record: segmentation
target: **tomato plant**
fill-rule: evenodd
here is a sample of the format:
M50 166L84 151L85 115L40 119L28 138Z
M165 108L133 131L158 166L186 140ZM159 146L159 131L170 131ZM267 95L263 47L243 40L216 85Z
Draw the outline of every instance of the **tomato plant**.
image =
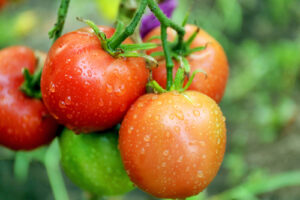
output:
M125 193L133 189L133 185L126 173L123 166L119 151L117 147L118 143L118 136L117 131L107 131L103 133L97 133L76 135L72 130L65 129L60 138L61 156L61 160L64 171L73 182L82 188L94 194L102 195L116 195Z
M49 143L55 136L57 125L54 119L52 118L41 100L30 98L21 92L19 88L24 81L22 71L25 67L32 73L34 72L37 64L37 61L33 51L27 47L19 46L15 46L4 49L0 51L0 131L0 144L14 150L30 150Z
M145 66L145 62L143 58L135 58L113 57L102 48L99 40L91 28L84 28L66 34L61 37L54 43L49 52L42 75L41 88L44 102L50 113L62 124L78 132L88 132L98 130L104 130L112 127L121 121L129 107L140 95L144 94L148 76L148 71ZM109 38L114 32L113 28L100 26L100 30ZM130 39L126 39L125 43L132 43Z
M205 95L195 91L188 91L183 93L173 92L169 92L161 94L148 94L141 97L135 102L126 115L121 126L119 139L121 156L128 174L133 182L139 187L145 191L157 197L168 198L184 198L200 193L213 180L222 162L225 150L226 138L226 134L225 119L219 107L212 99Z
M198 69L204 70L207 73L205 74L198 73L195 77L192 83L188 89L191 90L195 90L203 93L213 98L216 102L220 102L223 96L225 89L228 77L229 70L226 55L222 47L214 38L204 31L205 30L200 29L195 38L190 45L191 48L195 48L201 46L206 46L205 50L194 52L186 57L190 65L191 73ZM159 66L153 70L153 79L157 81L161 86L166 87L166 67L165 60L163 59L159 61ZM186 25L185 27L186 33L183 39L187 40L196 32L198 28L194 25ZM160 36L160 26L150 32L145 38L144 41L146 41L155 36ZM168 40L173 41L176 36L176 32L171 29L168 29ZM179 62L175 62L175 66L173 72L173 76L175 77L176 72L180 64ZM163 50L159 47L148 51L149 54ZM159 43L161 42L158 38L151 41L154 42Z

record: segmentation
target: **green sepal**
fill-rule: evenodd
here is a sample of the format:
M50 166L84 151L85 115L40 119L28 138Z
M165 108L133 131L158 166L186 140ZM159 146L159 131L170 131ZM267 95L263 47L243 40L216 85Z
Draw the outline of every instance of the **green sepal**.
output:
M112 37L109 38L108 41L111 41L118 37L119 37L123 30L125 25L124 24L123 22L118 20L117 23L115 32Z
M178 68L178 69L175 76L174 83L173 82L174 86L174 89L178 91L180 91L182 89L184 80L185 74L184 68L180 68L182 67Z
M190 86L192 83L195 77L195 76L197 73L201 73L205 74L206 78L207 77L207 73L203 70L202 69L198 69L194 71L189 79L187 83L185 86L183 86L185 87L178 91L182 92L186 91Z
M40 86L41 77L44 64L45 60L45 57L41 52L37 51L36 50L35 55L37 59L37 66L33 74L30 74L29 70L26 68L23 69L23 71L24 81L20 87L20 90L27 96L32 98L41 99L42 97Z
M123 50L124 52L129 51L133 51L146 50L153 49L159 46L159 44L153 43L143 43L139 44L121 44L119 48Z
M148 82L147 87L149 87L153 88L154 92L157 93L164 93L168 91L166 90L159 85L155 80L151 80L153 81Z
M23 71L24 79L25 79L23 83L20 88L20 89L26 96L34 98L41 99L42 95L40 89L39 81L40 81L41 74L30 74L29 70L26 68L24 68Z

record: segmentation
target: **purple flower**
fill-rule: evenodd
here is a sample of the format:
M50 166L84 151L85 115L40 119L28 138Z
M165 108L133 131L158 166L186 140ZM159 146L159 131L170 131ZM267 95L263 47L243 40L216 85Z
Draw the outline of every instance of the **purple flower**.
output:
M160 24L159 20L155 17L153 13L151 13L146 15L142 18L140 32L142 38L146 36L151 30L159 26ZM159 5L159 6L166 15L166 16L170 18L172 15L178 3L177 0L166 0L160 4Z

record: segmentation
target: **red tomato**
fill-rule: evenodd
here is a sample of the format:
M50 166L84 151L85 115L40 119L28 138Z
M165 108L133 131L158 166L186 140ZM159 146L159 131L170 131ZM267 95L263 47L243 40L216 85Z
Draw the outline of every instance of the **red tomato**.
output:
M0 144L14 150L30 150L49 143L55 136L57 125L54 119L50 116L41 100L26 97L19 89L24 80L22 72L22 68L28 68L31 73L34 72L36 64L36 59L33 51L29 48L18 46L2 49L0 52L0 126Z
M197 194L207 187L216 175L222 162L225 150L226 140L226 133L225 120L221 111L215 101L205 95L195 91L189 91L184 93L170 92L158 95L154 94L148 94L141 97L135 102L126 115L121 125L119 141L121 156L128 174L133 182L139 187L145 191L159 198L184 198Z
M66 34L58 39L51 48L48 55L42 75L41 87L44 102L52 115L61 123L78 132L88 132L107 129L119 123L132 103L140 96L145 93L145 88L149 73L145 66L145 62L143 58L114 58L102 49L100 42L90 28L85 28ZM110 38L114 32L114 29L109 27L98 27ZM125 43L132 43L128 38Z
M221 45L212 37L203 30L201 28L200 31L191 45L191 48L207 45L206 49L192 54L187 57L191 67L191 73L197 69L203 69L207 74L207 76L199 72L195 77L192 83L188 90L195 90L203 93L214 99L216 102L220 102L223 96L225 89L228 77L229 69L226 55ZM159 67L153 70L153 77L158 83L164 87L166 86L166 71L165 62L164 60L159 63ZM185 28L186 32L185 39L186 41L197 29L197 27L193 25L187 25ZM160 35L160 28L158 27L151 32L145 37L145 42L152 37ZM173 29L168 29L168 40L172 41L176 38L176 33ZM175 62L175 66L173 72L174 77L179 65L178 62ZM149 54L156 51L162 51L161 47L153 50L148 51ZM160 43L160 40L157 39L152 41L153 42Z
M0 9L4 7L6 3L6 0L0 0Z

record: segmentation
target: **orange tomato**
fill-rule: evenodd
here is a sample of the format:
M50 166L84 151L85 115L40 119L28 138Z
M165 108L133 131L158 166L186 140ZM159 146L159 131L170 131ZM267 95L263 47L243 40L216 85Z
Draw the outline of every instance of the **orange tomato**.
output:
M193 48L207 45L205 50L200 51L190 54L187 58L189 62L191 69L191 73L197 69L201 69L206 72L207 76L202 73L198 73L195 77L192 83L188 90L195 90L203 93L214 99L218 103L220 102L223 96L225 90L229 72L229 68L227 58L225 53L222 47L214 38L204 31L201 28L195 39L191 44L190 48ZM153 77L161 86L166 87L166 73L165 60L160 60L158 68L153 70ZM186 34L184 38L186 41L198 28L194 25L185 25ZM151 32L145 37L144 41L148 41L151 37L160 35L160 28L158 27ZM168 29L168 40L172 41L176 38L176 33L173 29ZM162 51L162 46L157 48L149 51L146 53L150 54L157 51ZM175 66L173 72L174 77L180 63L175 62ZM151 42L160 43L160 39L156 39Z
M122 159L129 176L134 183L143 190L159 198L184 198L197 194L207 187L216 175L222 162L225 150L226 140L226 132L225 119L220 109L214 100L205 95L195 91L188 91L183 93L171 92L160 94L148 94L141 97L135 102L126 115L121 125L119 141L119 145Z

